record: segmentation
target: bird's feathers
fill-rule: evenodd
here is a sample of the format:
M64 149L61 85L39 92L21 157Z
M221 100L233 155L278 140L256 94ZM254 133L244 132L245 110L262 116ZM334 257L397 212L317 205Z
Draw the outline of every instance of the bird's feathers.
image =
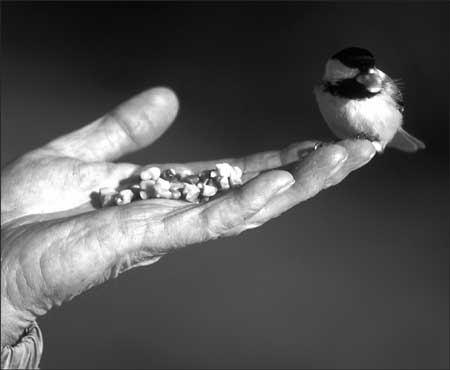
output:
M317 86L314 90L319 108L327 124L337 137L342 138L350 137L362 134L378 138L384 148L393 137L402 124L402 115L393 99L388 94L380 93L370 98L358 100L339 97L330 93L324 84Z
M382 72L383 71L378 70L383 76L383 88L386 93L389 94L396 104L399 111L402 112L404 111L405 107L404 99L400 88L401 84L401 81L397 79L395 80L391 78L387 75Z
M414 152L420 149L425 149L425 144L421 141L415 137L408 133L403 129L399 128L393 139L387 145L406 152Z
M382 71L375 67L375 58L368 50L357 47L351 47L342 50L334 55L327 61L322 81L314 90L320 111L328 125L337 137L342 138L353 137L363 135L378 143L380 147L377 151L382 152L387 145L410 153L426 147L419 139L412 136L402 129L403 120L404 102L398 80L393 80Z

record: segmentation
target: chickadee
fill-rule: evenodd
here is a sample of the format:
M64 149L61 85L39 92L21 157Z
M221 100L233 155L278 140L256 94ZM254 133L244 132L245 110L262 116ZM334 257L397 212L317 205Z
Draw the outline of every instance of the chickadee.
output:
M401 93L395 82L383 72L375 67L375 58L368 50L357 47L349 47L332 56L326 63L325 72L321 83L314 87L314 91L320 110L326 122L335 135L342 139L350 137L365 138L370 140L378 152L383 152L386 146L393 147L406 152L414 152L425 147L423 142L409 134L401 128L403 121L403 101Z

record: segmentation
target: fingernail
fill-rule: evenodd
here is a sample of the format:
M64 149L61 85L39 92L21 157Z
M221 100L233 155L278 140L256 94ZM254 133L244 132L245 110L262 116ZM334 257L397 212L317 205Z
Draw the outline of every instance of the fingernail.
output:
M292 180L284 185L280 188L278 190L275 194L276 195L280 194L284 192L290 188L295 182L295 181L293 178Z

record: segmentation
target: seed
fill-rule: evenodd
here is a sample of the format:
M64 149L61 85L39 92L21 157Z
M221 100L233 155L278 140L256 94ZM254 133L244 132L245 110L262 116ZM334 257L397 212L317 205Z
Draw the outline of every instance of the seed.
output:
M171 189L170 191L172 195L172 198L175 199L180 199L182 195L182 194L179 190Z
M243 172L241 168L237 166L233 166L234 173L235 173L237 177L241 178L243 174Z
M189 175L182 180L190 184L196 184L200 181L200 177L196 175Z
M202 191L202 196L207 197L211 197L215 195L216 194L218 190L215 186L205 185L204 184Z
M99 195L100 203L102 207L105 207L112 204L115 196L116 192L113 188L109 188L105 187L106 188L101 188L99 191Z
M139 184L135 184L131 186L130 189L133 193L133 200L138 199L139 199L139 194L141 190L141 188Z
M157 198L161 198L170 199L172 198L172 192L170 190L164 189L154 189L157 190L156 195Z
M143 180L145 181L141 181L139 185L141 189L146 190L150 188L153 188L156 182L155 180Z
M232 168L231 174L229 180L231 186L237 186L242 184L242 171L239 167L235 166Z
M130 199L130 202L133 196L133 193L131 189L123 189L125 190L121 190L120 193L121 196L126 199Z
M231 174L233 169L232 166L227 163L220 163L216 164L216 167L220 176L225 177L230 177Z
M204 182L209 179L217 177L217 172L213 170L205 170L200 173L199 176L201 182Z
M199 193L189 193L185 195L185 200L186 200L190 202L195 203L198 201Z
M170 185L170 190L179 190L184 188L185 184L186 183L180 182L171 182Z
M156 180L160 177L161 173L161 170L157 167L152 167L145 170L140 173L140 176L142 180Z
M161 173L161 177L165 180L169 180L173 179L176 175L176 171L174 169L170 168L165 170Z
M131 198L129 195L129 193L123 191L122 190L120 194L119 192L114 198L116 204L119 205L124 205L130 203L131 203ZM127 188L125 191L128 190ZM123 192L124 192L123 195L122 192Z
M185 187L183 189L183 194L192 193L199 193L200 191L197 186L193 185L194 184L185 183Z
M206 202L220 191L224 191L242 184L242 170L237 166L232 166L227 163L217 163L215 169L202 171L197 174L193 174L191 170L180 170L179 174L172 168L162 171L157 167L151 167L142 171L140 174L141 180L138 184L134 184L118 192L112 188L103 188L99 190L100 203L103 207L111 204L122 205L127 204L135 200L156 198L173 199L183 199L189 202Z
M201 182L205 182L208 178L209 180L210 174L211 171L207 170L209 171L203 171L198 175L199 177L199 181Z
M190 202L196 202L200 193L200 191L197 186L187 183L186 184L183 190L184 199Z
M219 177L218 179L220 187L223 190L228 190L230 187L230 185L227 177Z
M155 187L158 187L162 189L166 190L170 189L170 182L166 180L162 179L164 178L159 178L156 182Z
M232 176L231 176L229 180L230 186L233 186L231 187L242 185L242 180L239 178Z

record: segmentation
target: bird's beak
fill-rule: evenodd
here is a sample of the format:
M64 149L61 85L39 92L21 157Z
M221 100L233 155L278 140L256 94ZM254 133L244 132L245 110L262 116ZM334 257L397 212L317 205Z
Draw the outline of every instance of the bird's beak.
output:
M382 83L383 81L377 70L372 68L373 69L370 69L366 72L359 74L356 78L357 82L365 86L367 90L373 93L377 93L381 91L382 87Z

